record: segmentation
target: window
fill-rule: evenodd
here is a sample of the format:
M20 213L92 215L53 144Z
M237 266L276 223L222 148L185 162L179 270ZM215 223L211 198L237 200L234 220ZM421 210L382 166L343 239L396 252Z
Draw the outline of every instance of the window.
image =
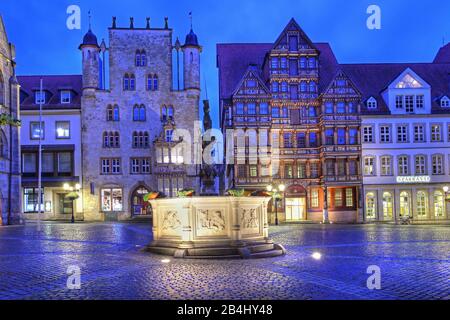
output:
M281 91L283 92L287 92L288 90L288 86L287 82L283 81L282 83L281 81Z
M346 129L344 128L339 128L338 127L337 132L338 145L345 145L346 143Z
M110 169L111 163L110 159L102 159L101 162L101 174L110 174L111 170Z
M366 209L367 219L375 219L376 217L376 204L375 197L374 193L370 192L366 194Z
M133 121L142 121L140 122L146 121L146 109L144 105L142 103L140 106L136 104L133 108Z
M338 114L342 114L346 112L345 107L345 103L343 102L338 102L337 105L337 112Z
M283 137L284 147L285 148L293 148L292 138L292 134L290 133L284 133Z
M286 107L282 107L282 117L285 118L289 118L289 109Z
M61 91L61 93L60 100L61 104L70 104L71 102L71 92L69 91Z
M425 175L426 173L426 157L422 155L417 155L415 158L415 174L418 175Z
M424 96L422 95L417 95L416 98L416 107L419 109L423 109L424 107Z
M310 201L312 209L313 208L318 208L319 206L319 193L318 189L312 189L311 192L311 196Z
M408 157L406 156L399 156L398 159L398 174L401 176L405 176L409 174Z
M35 94L35 104L45 104L46 102L46 96L45 91L36 91Z
M408 192L404 191L400 193L400 217L409 216L410 216L410 195Z
M421 218L426 217L427 211L427 200L428 196L426 192L422 191L418 191L416 195L416 208L418 217Z
M344 160L337 160L337 175L340 176L346 176L346 161Z
M297 148L306 148L306 136L305 132L298 132L297 135Z
M405 125L401 125L397 127L397 142L400 143L404 143L408 142L408 127Z
M147 83L146 87L147 91L157 91L158 89L158 76L155 74L150 74L148 75L147 76Z
M364 143L372 143L374 142L373 135L373 127L369 126L365 127L363 127L363 139Z
M120 146L120 137L119 132L104 132L103 135L103 147L106 148L119 148Z
M299 162L297 165L297 177L300 179L305 179L306 177L306 163L302 162Z
M293 178L293 168L291 164L285 164L284 169L284 178L291 179Z
M432 158L432 174L435 175L440 175L444 174L443 161L443 156L441 155L433 155Z
M373 157L365 157L364 160L364 175L369 176L374 176L375 174L375 158Z
M315 81L310 81L309 86L309 90L311 93L315 93L317 90L317 86Z
M442 129L441 125L432 125L431 128L431 141L434 142L441 142L442 140L441 127Z
M393 214L393 201L392 194L389 192L384 192L383 195L383 214L384 218L392 218Z
M122 211L123 209L123 202L122 189L101 189L101 208L103 212L115 212Z
M8 157L7 146L7 140L3 130L0 129L0 158L6 158Z
M396 109L403 109L404 103L403 95L397 95L396 98L395 102L396 104Z
M356 103L352 102L349 102L348 105L348 112L351 113L357 113L357 108Z
M332 129L326 129L325 134L325 144L328 145L334 145L334 130Z
M250 115L255 115L256 113L256 104L254 103L249 103L247 106L247 113Z
M310 132L309 137L309 147L312 148L316 148L318 147L317 134L316 132Z
M244 104L241 102L240 102L236 104L236 114L239 115L243 115L244 113Z
M165 141L168 142L172 142L173 140L173 130L169 129L165 131Z
M172 121L174 118L174 110L173 106L167 106L163 105L161 111L162 116L161 118L164 123L168 121Z
M333 114L334 112L334 106L332 102L326 102L325 105L325 113L328 114Z
M273 93L277 93L279 90L279 83L275 81L276 82L272 82L272 91Z
M149 146L149 133L147 132L141 132L143 131L138 132L134 131L136 132L133 132L133 142L132 144L133 148L148 148Z
M348 174L351 176L356 175L358 174L358 170L359 166L358 162L354 160L349 160L348 163L349 171L348 169Z
M313 163L310 163L310 178L318 178L319 176L319 163L315 162L311 162Z
M126 73L124 76L123 81L123 90L126 91L134 91L135 89L135 78L134 74L130 74Z
M278 58L272 58L271 61L271 68L274 69L278 69L279 67L279 62Z
M39 203L38 198L39 200L39 189L37 188L24 188L23 195L23 204L24 208L23 208L25 213L34 213L38 212L39 206L38 208ZM44 212L44 188L42 188L41 191L41 197L40 201L41 205L41 212Z
M259 110L260 114L267 115L268 113L268 103L264 102L265 103L260 103Z
M145 50L136 50L135 61L135 66L137 67L146 66L147 64L146 54Z
M415 125L414 128L414 142L418 143L425 142L425 127L422 125Z
M334 176L335 174L335 161L333 160L327 160L326 163L326 174L329 176Z
M346 196L346 207L352 207L354 206L353 193L353 189L349 188L347 188L346 190L345 188Z
M246 167L245 165L238 165L238 172L237 172L239 177L245 177L247 176L247 172Z
M315 117L317 116L316 109L315 107L311 106L309 107L308 108L308 116L311 117Z
M445 98L444 96L441 100L441 107L446 108L450 107L450 100L449 98L445 96Z
M54 174L54 153L53 153L46 152L42 154L42 172L44 176L53 176Z
M35 153L23 153L22 158L22 171L24 175L33 175L37 172L36 167L37 169L37 154Z
M65 175L70 176L72 173L72 153L68 152L60 152L57 154L57 158L58 174L61 175Z
M59 139L66 139L70 138L70 122L66 121L62 122L58 121L56 123L56 138Z
M358 144L358 130L354 128L350 128L349 131L349 143L350 145L354 145Z
M150 174L151 172L151 162L150 158L130 158L130 173L133 174Z
M377 102L375 98L372 97L367 100L367 108L370 109L376 109L377 107Z
M380 126L380 139L381 143L387 143L391 142L391 135L390 126Z
M406 95L405 98L405 111L408 113L413 113L414 111L414 96L412 95Z
M308 68L313 69L317 68L316 67L316 59L314 57L310 57L308 60Z
M444 211L445 213L444 207L445 209L444 202L444 197L443 192L439 191L436 191L434 194L434 209L435 217L444 217Z
M384 156L380 158L381 164L381 175L384 176L388 176L392 175L392 158L389 156Z
M300 68L302 69L306 69L307 63L307 61L305 57L301 57L300 60Z
M272 118L279 118L280 116L280 108L278 107L272 107Z
M121 172L121 162L119 158L113 158L115 159L111 159L111 170L112 174L120 174Z
M343 206L343 189L334 189L334 207L337 208L342 208Z
M420 83L409 74L406 74L403 78L396 86L396 88L402 89L405 88L421 88L422 86Z
M36 140L40 139L44 140L45 138L45 125L43 121L40 126L39 122L30 122L30 139L32 140Z

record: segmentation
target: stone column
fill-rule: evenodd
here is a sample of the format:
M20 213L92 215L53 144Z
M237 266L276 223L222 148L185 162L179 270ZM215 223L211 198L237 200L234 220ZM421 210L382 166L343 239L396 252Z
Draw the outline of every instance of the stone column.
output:
M239 207L240 209L239 199L233 198L231 198L231 213L232 211L231 220L231 245L234 246L243 246L244 244L242 240L241 227L240 222Z
M324 199L323 204L324 202L323 213L323 222L324 224L328 224L329 222L328 203L328 190L327 186L324 186L323 189L323 193Z
M429 188L428 191L428 206L427 219L430 220L434 220L436 216L435 215L434 196L434 190L433 188ZM445 208L445 203L444 205L444 210ZM445 213L444 211L444 215L445 217Z
M411 189L410 190L410 199L409 204L410 216L413 220L418 218L416 207L417 203L417 191L415 187Z
M261 223L263 224L263 235L266 242L272 242L269 238L269 229L268 214L267 209L268 211L268 204L270 200L265 200L262 205L262 219Z
M193 219L197 219L197 215L191 202L192 201L186 198L186 201L182 201L180 205L177 208L179 215L179 219L180 217L182 231L181 232L181 239L182 241L178 247L178 248L182 250L177 250L174 256L178 257L181 255L185 255L186 249L193 248L193 229L192 227Z
M396 187L393 191L393 208L394 222L397 223L398 223L400 212L400 190L397 188Z
M377 216L377 221L383 221L385 220L383 206L383 190L380 188L379 187L376 191L377 202L376 204L377 208L376 212Z

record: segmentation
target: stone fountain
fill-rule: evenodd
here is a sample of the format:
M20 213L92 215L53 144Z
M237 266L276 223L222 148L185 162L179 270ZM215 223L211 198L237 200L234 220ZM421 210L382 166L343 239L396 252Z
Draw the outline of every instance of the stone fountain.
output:
M151 252L160 254L169 255L179 258L255 258L272 257L282 255L286 252L282 246L271 241L268 234L268 226L267 207L270 197L233 197L195 197L156 199L150 201L153 211L153 234L154 240L146 249Z

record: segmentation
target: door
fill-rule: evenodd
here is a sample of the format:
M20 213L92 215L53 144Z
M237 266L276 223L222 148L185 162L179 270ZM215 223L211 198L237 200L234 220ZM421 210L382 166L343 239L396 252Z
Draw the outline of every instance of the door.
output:
M72 201L66 198L67 193L59 193L57 194L58 204L57 214L72 214Z
M304 220L305 216L305 208L306 198L286 198L286 221L299 221Z
M400 195L400 215L403 217L410 216L411 218L410 209L410 196L408 192L402 192Z
M151 215L151 207L149 203L144 201L144 196L150 192L147 188L143 187L138 187L133 193L131 201L132 201L131 206L133 215Z

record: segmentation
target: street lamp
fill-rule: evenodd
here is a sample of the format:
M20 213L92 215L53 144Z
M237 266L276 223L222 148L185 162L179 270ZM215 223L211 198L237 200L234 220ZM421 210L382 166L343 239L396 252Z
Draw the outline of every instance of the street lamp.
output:
M266 187L267 191L271 193L272 194L273 202L275 206L275 225L279 226L278 213L278 196L281 195L277 192L279 191L283 194L286 188L284 184L280 184L278 187L278 190L271 185L269 185Z
M449 191L449 187L448 186L444 186L443 189L444 193L447 195Z
M81 185L79 183L75 184L75 186L74 187L69 185L70 184L66 183L63 186L64 190L69 192L65 197L70 200L72 201L72 209L71 223L73 223L75 222L74 213L74 201L79 198L79 193L81 189Z

